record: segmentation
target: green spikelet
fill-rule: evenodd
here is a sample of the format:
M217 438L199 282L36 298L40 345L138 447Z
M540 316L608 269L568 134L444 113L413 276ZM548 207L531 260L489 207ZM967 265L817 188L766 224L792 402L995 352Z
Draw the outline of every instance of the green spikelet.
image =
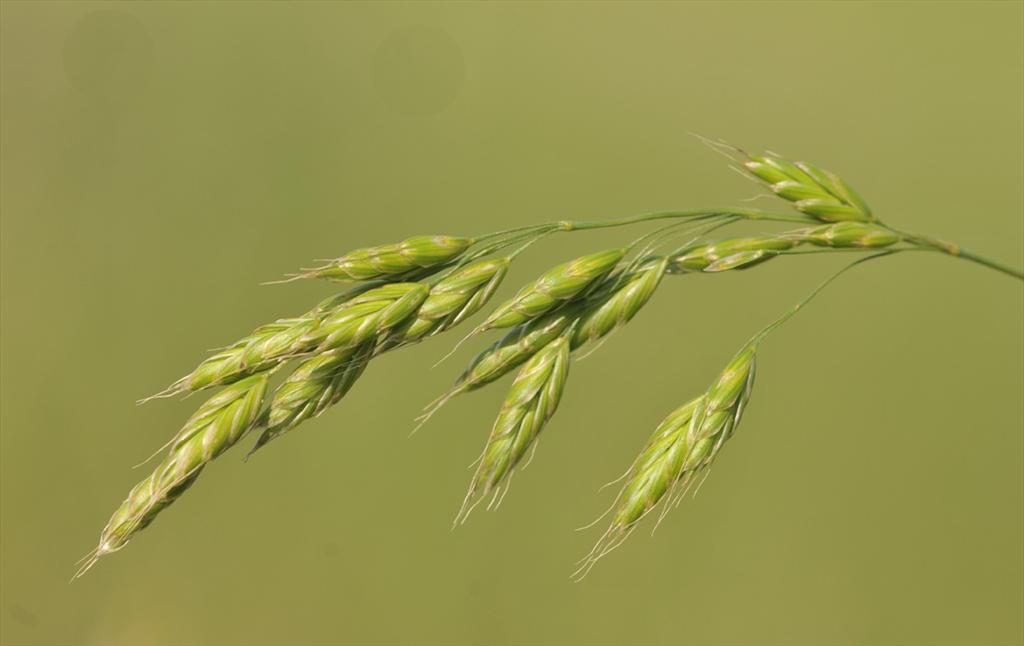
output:
M779 252L763 249L738 252L715 261L705 268L703 271L707 273L715 273L732 270L747 269L778 256Z
M482 499L492 492L496 494L525 455L557 408L567 379L570 359L570 350L567 338L563 336L551 342L531 357L520 369L511 387L489 437L456 522L465 519L472 507L471 501Z
M574 350L585 344L599 339L630 321L651 298L659 285L668 265L668 258L653 258L643 266L622 280L614 282L605 293L595 297L585 310L574 330L571 340L571 345Z
M727 439L731 436L740 420L753 386L755 367L756 345L750 344L743 348L732 360L706 393L673 412L664 420L636 464L643 467L627 480L613 526L626 530L652 508L677 484L682 484L677 494L681 494L700 470L710 465ZM660 463L653 459L657 453Z
M793 234L794 238L802 240L818 246L840 248L854 247L869 248L884 248L900 242L902 238L897 234L889 230L873 224L849 221L825 225L802 230Z
M302 276L338 280L364 281L371 280L392 280L414 276L421 277L457 259L473 242L470 238L437 235L413 237L397 243L359 249L349 252L326 265L305 272Z
M419 418L417 429L427 422L436 412L454 397L480 388L498 379L530 359L569 329L577 322L583 307L583 303L576 303L514 328L502 338L478 354L446 393L433 402Z
M380 338L417 312L431 291L427 285L419 283L392 283L367 291L352 299L323 318L315 329L301 338L296 348L303 350L314 350L319 353L358 346L371 339Z
M491 329L511 327L525 323L553 310L562 304L578 297L609 274L624 256L625 250L613 249L578 258L551 269L532 282L521 288L515 296L498 307L474 332L480 332Z
M683 251L670 258L667 271L673 274L702 271L713 272L749 267L774 257L780 252L788 250L799 244L800 240L768 236L755 236L729 239L697 245Z
M513 329L501 339L477 355L457 381L453 392L467 392L481 387L498 379L526 361L558 337L573 324L580 312L580 306L574 306L550 314Z
M135 486L104 528L93 559L124 547L134 535L150 524L159 513L191 486L205 465L237 442L248 431L260 422L261 407L267 391L268 375L262 374L249 377L228 386L205 402L178 433L172 442L168 454L150 476Z
M756 343L749 343L733 359L706 394L705 404L698 421L686 438L689 449L683 468L685 473L708 466L716 456L722 445L732 434L739 423L743 412L751 394L755 375Z
M314 317L284 319L259 327L246 337L205 360L191 373L170 387L174 393L194 392L214 386L229 384L245 377L268 369L280 363L283 357L291 353L300 339L315 329L317 323Z
M359 346L332 351L303 361L276 390L269 407L266 428L257 440L251 454L271 440L293 429L304 421L317 417L344 397L362 374L373 355L375 343L372 339Z
M775 194L793 203L796 209L821 220L831 222L851 220L868 221L874 220L871 210L859 195L847 184L833 173L804 162L790 162L771 152L761 156L750 156L742 164L751 174L768 184Z
M672 412L659 426L627 473L625 484L618 498L610 526L586 558L577 574L582 576L602 557L626 539L638 521L663 501L662 515L684 496L700 474L710 466L724 443L735 432L751 393L754 379L757 340L747 344L730 362L706 393Z
M202 361L192 372L175 382L157 397L198 391L215 386L229 384L245 377L268 369L281 361L281 357L291 352L293 346L316 326L316 317L309 316L300 318L284 319L261 326L245 337Z
M506 275L510 262L508 258L500 258L477 261L457 270L432 287L427 297L416 313L415 317L411 317L391 334L386 344L388 348L415 342L429 336L443 332L457 325L478 311L487 303Z
M614 525L624 529L630 527L658 503L678 478L686 457L686 443L682 441L687 433L696 412L704 406L703 394L674 411L663 420L634 463L627 481L620 495L619 506L613 520Z
M280 320L261 326L248 335L203 361L196 369L170 386L160 396L194 392L215 386L230 384L240 379L269 369L277 365L296 352L302 350L302 339L315 330L324 316L338 309L369 289L359 288L330 297L322 301L313 309L299 317Z

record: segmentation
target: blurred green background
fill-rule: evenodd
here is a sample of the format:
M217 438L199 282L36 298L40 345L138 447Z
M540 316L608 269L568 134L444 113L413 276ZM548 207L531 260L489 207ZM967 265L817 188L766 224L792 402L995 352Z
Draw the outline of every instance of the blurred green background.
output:
M642 315L591 358L575 366L561 410L498 513L477 513L455 533L448 529L508 381L453 403L411 440L407 436L419 408L445 389L477 346L430 370L456 338L438 339L376 361L343 404L247 464L237 448L216 462L189 493L125 549L70 586L74 561L94 545L103 523L144 471L129 469L172 435L201 399L133 405L190 369L207 349L227 343L264 321L302 311L333 289L325 284L258 285L319 258L420 233L472 234L550 219L610 217L664 208L741 204L759 191L688 134L692 131L817 162L851 180L884 218L906 229L945 237L1022 267L1024 6L1021 2L540 4L28 3L4 1L2 15L2 641L8 644L648 643L653 644L1011 644L1024 640L1022 286L1006 276L935 254L894 257L848 274L765 345L749 414L698 496L668 516L653 538L648 524L579 585L567 576L601 531L573 532L604 510L614 493L597 487L622 472L663 415L704 388L740 344L847 259L813 255L731 275L672 278ZM634 237L634 230L557 236L523 255L503 293L556 262Z

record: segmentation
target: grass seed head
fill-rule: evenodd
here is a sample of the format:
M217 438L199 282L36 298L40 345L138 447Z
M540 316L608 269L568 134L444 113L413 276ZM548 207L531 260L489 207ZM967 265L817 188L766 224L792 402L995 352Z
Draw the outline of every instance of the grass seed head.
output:
M751 174L768 184L775 194L793 203L796 209L821 220L830 222L850 220L871 221L874 217L869 207L855 191L835 174L805 162L790 162L771 152L761 156L749 156L742 164Z
M521 288L514 297L502 304L477 328L476 332L519 325L534 319L585 293L588 289L607 276L622 259L625 254L624 249L613 249L584 256L562 264L549 270L532 282Z
M299 340L316 328L316 317L307 315L299 318L284 319L259 327L250 334L204 360L193 371L170 386L162 395L196 392L210 387L230 384L248 376L264 371L276 365L292 352Z
M863 200L835 174L803 162L792 163L773 153L753 157L722 142L707 142L733 159L740 152L746 169L804 214L778 214L752 209L662 211L604 221L564 221L507 229L472 239L447 236L420 236L392 244L356 250L298 276L363 281L346 292L327 298L306 314L265 325L213 355L158 397L223 385L223 391L207 400L168 444L169 450L152 474L134 487L102 531L99 546L88 556L79 576L102 555L118 550L193 484L203 467L255 427L263 430L255 449L317 415L345 397L374 355L450 329L485 306L505 276L511 260L533 244L555 233L673 220L622 248L584 256L547 271L499 307L478 329L511 328L503 338L477 355L453 386L418 419L423 422L454 396L482 387L521 366L492 429L460 515L488 493L505 493L510 479L556 409L565 386L571 352L591 341L600 341L633 318L651 298L666 273L718 272L751 267L784 253L812 253L842 248L884 249L848 264L761 332L738 353L705 393L673 412L659 426L627 473L608 529L580 568L585 573L598 559L623 541L643 517L659 505L663 516L708 469L739 423L751 392L757 344L796 313L842 272L864 261L911 249L940 251L1024 280L1024 273L945 241L893 231L878 223ZM806 228L777 234L701 242L712 230L742 220L798 222ZM268 409L263 409L271 373L291 359L299 364L275 392ZM678 234L697 235L671 256L653 255ZM811 244L825 249L790 249Z
M892 231L870 223L847 221L812 228L799 231L794 234L797 238L818 246L840 248L856 247L869 248L883 248L901 241L901 237Z
M703 407L704 395L676 409L662 421L632 466L619 498L619 503L613 519L613 525L625 530L633 525L657 504L678 479L687 454L685 440L687 432L696 412Z
M777 252L786 251L796 246L801 241L775 236L755 236L728 239L696 245L670 257L667 272L675 274L699 271L715 272L747 266L754 262L764 261L774 256Z
M343 398L362 374L374 353L376 341L372 339L358 346L336 350L315 356L302 362L277 389L272 398L267 415L266 427L250 453L254 452L271 440L291 430L303 422L318 416Z
M668 258L654 258L624 278L621 283L617 281L609 288L608 292L587 306L572 334L571 343L573 349L601 338L630 321L651 298L659 285L668 265Z
M715 273L732 270L747 269L762 263L777 256L779 252L762 249L756 250L738 252L720 259L712 263L703 270L707 273Z
M694 438L694 444L712 438L717 438L704 459L708 465L722 444L731 434L738 423L751 394L755 373L756 344L752 343L744 347L733 359L706 394L706 402L703 412L703 418ZM688 457L687 468L694 466L701 459L700 452L695 451Z
M627 473L626 481L617 499L616 508L609 527L583 562L578 574L583 575L601 558L624 541L637 523L655 507L662 503L662 515L679 502L694 483L697 476L711 465L724 443L732 434L739 423L753 386L756 343L746 345L730 362L706 393L672 412L659 426Z
M358 346L371 339L379 338L416 313L429 294L429 287L421 283L391 283L370 290L350 300L322 319L316 328L300 340L298 349L314 349L319 352Z
M494 381L525 362L558 337L571 326L579 315L579 307L570 306L515 328L509 332L502 338L477 355L456 382L455 390L462 392L474 390Z
M119 550L138 532L150 524L159 512L175 501L195 480L204 466L234 444L248 431L260 422L262 404L266 394L269 377L266 373L249 377L228 386L205 402L176 435L166 456L149 477L136 485L102 531L99 545L93 556L93 560L104 554Z
M496 493L509 476L531 447L544 426L556 410L563 392L569 369L570 350L567 338L563 335L548 344L523 364L514 380L488 439L459 517L464 518L471 508L469 504L472 499L481 499L493 491Z
M506 275L509 265L509 258L479 260L456 270L431 288L428 295L416 313L394 331L388 340L388 345L393 346L414 342L431 335L440 333L455 326L478 311L487 303Z
M301 275L308 277L358 281L377 280L392 280L413 275L422 276L424 270L436 269L454 260L467 250L473 241L469 238L439 235L413 237L397 243L359 249L349 252L326 265L308 271Z
M228 384L253 374L272 368L302 349L302 339L316 329L320 320L360 295L378 286L364 285L357 288L328 297L311 310L299 317L280 320L261 326L248 335L203 361L195 370L173 384L159 396L193 392L216 386Z

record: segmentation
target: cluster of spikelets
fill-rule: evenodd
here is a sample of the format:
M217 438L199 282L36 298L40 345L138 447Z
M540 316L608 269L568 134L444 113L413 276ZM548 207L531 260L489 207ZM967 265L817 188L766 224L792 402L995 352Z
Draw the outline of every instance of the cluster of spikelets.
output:
M475 237L421 236L397 243L352 251L327 264L295 276L359 283L299 316L270 322L210 357L158 396L182 395L221 386L168 444L166 453L151 475L135 486L102 531L98 547L87 557L83 572L101 555L119 550L194 483L208 463L252 432L257 435L252 452L340 402L376 356L448 331L485 307L502 283L514 258L531 244L553 233L666 220L670 223L621 248L601 251L565 262L542 274L495 308L468 336L502 329L504 335L477 355L446 394L430 407L424 418L453 397L480 388L515 370L516 374L482 452L457 521L462 521L480 500L498 501L559 405L574 355L586 346L594 346L635 317L651 298L666 275L745 269L782 255L821 250L892 250L917 244L879 223L856 193L833 174L804 163L790 163L776 155L742 156L740 160L749 172L795 206L798 212L781 215L737 209L660 213L614 221L582 223L556 222ZM744 346L708 390L666 417L628 471L607 531L583 563L583 571L626 538L643 517L660 506L663 514L712 463L739 423L753 384L755 355L763 333ZM797 222L804 226L774 234L705 241L708 232L742 219ZM271 390L271 376L289 364L293 371ZM664 247L684 233L687 241L673 248Z

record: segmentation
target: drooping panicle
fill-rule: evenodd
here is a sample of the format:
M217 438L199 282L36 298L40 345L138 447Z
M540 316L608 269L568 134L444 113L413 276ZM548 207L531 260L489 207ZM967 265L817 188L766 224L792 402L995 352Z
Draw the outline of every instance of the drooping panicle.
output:
M512 471L535 443L540 432L556 410L565 387L570 361L569 340L563 335L548 344L522 365L506 397L486 444L459 515L463 520L472 507L472 501L482 499L492 492L497 493L503 485L507 488L507 481Z
M834 173L814 166L806 162L790 162L772 152L759 156L750 155L741 163L750 173L767 184L775 194L792 203L798 211L827 222L852 220L871 221L875 219L869 207L853 189Z
M271 440L293 429L304 421L317 417L344 397L362 374L374 353L376 339L371 339L357 346L330 351L303 361L276 390L271 400L267 416L266 427L260 435L250 453L254 452Z
M443 332L457 325L478 311L487 303L506 275L510 262L509 257L476 261L456 270L431 288L428 295L416 313L393 331L386 342L388 348L418 341L426 337Z
M651 259L636 270L609 285L605 293L595 296L594 302L588 303L571 337L571 345L574 350L588 342L595 341L601 338L630 321L651 298L659 285L668 265L668 257L662 257Z
M338 280L362 281L373 280L396 280L422 277L455 260L472 245L473 240L468 238L442 235L412 237L397 243L358 249L351 251L323 266L306 271L302 276Z
M477 355L451 388L418 419L424 422L448 400L518 371L485 445L458 518L491 493L498 503L555 412L564 391L572 354L591 342L592 350L646 307L666 273L719 272L748 268L780 255L848 251L861 256L836 273L747 343L706 391L665 418L623 477L626 481L611 510L611 525L580 568L583 573L624 539L656 507L662 515L699 483L739 424L751 392L758 343L799 311L841 273L863 262L904 251L929 250L961 258L1024 281L1024 272L943 240L890 229L875 218L866 203L837 175L804 162L790 162L772 152L755 157L721 142L707 142L736 161L739 153L745 170L800 212L777 213L756 208L665 210L601 220L548 222L487 233L475 239L450 236L418 236L397 243L359 249L282 282L309 277L357 282L298 317L280 319L219 350L157 397L221 386L223 390L207 400L163 449L157 469L135 486L110 519L79 575L103 555L121 549L195 482L203 468L250 431L261 430L254 450L324 412L347 395L376 355L411 344L458 326L488 303L507 274L510 262L538 242L572 231L601 230L645 224L653 228L623 247L583 256L548 270L498 307L474 332L503 328L504 337ZM711 232L740 221L796 223L797 230L707 242ZM269 397L268 380L289 361L294 370Z
M553 268L519 290L515 296L498 306L492 314L476 329L476 333L491 329L513 327L537 318L580 296L610 273L626 254L624 249L612 249L577 258Z
M230 447L261 421L261 410L270 377L264 373L245 378L228 386L205 402L177 434L171 443L168 453L150 476L135 486L104 528L94 556L98 557L121 549L138 532L150 524L157 515L190 487L206 464Z

